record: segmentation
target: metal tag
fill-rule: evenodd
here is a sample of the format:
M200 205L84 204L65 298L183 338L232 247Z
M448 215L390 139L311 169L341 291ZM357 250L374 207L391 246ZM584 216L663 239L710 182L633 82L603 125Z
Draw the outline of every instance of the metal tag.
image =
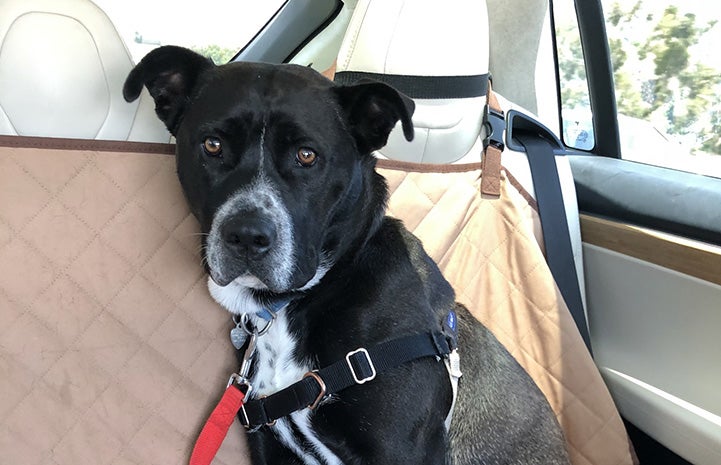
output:
M231 329L230 333L230 337L232 345L238 350L242 348L246 341L248 336L246 331L243 330L239 325Z

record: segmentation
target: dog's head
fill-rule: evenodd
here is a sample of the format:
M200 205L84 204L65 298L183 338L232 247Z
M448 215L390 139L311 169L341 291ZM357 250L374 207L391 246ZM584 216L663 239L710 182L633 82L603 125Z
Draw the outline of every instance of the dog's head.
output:
M129 73L123 91L127 101L136 99L145 85L156 103L156 113L176 138L177 173L193 214L199 219L204 236L204 252L210 277L221 287L234 282L248 288L281 293L310 287L352 242L379 221L370 217L382 214L372 203L383 204L386 186L375 176L372 151L382 147L395 124L400 120L407 140L413 139L413 101L383 83L369 82L340 87L309 68L293 65L276 65L240 62L217 66L204 57L181 47L165 46L152 51Z

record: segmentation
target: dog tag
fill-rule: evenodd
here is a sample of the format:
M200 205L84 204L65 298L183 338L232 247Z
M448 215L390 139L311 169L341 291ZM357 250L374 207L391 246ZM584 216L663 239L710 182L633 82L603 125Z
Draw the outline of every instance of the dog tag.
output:
M230 337L232 345L238 350L242 348L246 341L248 336L245 330L242 329L238 323L234 328L231 329L230 333Z

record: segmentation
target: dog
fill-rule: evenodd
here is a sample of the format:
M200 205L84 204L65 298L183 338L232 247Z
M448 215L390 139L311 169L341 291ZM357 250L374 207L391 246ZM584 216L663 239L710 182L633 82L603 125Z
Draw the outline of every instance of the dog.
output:
M155 101L156 113L176 140L177 173L190 209L199 221L210 295L233 314L253 341L246 341L247 378L243 376L249 404L266 399L307 377L320 393L311 408L300 409L251 428L248 438L252 464L340 465L363 464L569 464L563 434L545 397L517 362L482 324L455 302L454 291L418 241L398 220L385 216L387 184L375 170L373 151L385 146L389 133L399 121L407 140L413 138L413 101L386 84L368 81L341 87L306 66L235 62L216 67L209 59L181 47L164 46L149 53L130 73L122 91L127 102L137 99L144 85ZM450 352L457 343L461 357L457 399L453 390L454 370L447 367L448 354L420 357L381 372L364 351L405 336L443 333ZM318 374L332 364L347 368L355 381L339 392L327 394Z

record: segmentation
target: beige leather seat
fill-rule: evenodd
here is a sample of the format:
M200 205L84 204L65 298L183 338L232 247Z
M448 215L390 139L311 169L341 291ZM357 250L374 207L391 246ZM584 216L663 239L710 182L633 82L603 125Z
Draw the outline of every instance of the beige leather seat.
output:
M151 100L147 94L132 104L125 103L121 91L124 80L134 64L129 53L114 26L104 12L89 0L0 0L0 134L12 135L163 142L171 140L169 134L155 116Z
M488 35L486 7L484 2L451 0L437 3L434 9L432 2L393 0L371 2L360 0L356 6L337 58L336 81L346 73L370 73L370 77L378 79L379 75L429 77L460 76L481 76L488 73ZM409 144L397 129L392 133L387 146L379 151L379 155L392 159L425 163L448 163L462 161L480 161L480 151L472 151L480 133L485 95L468 98L415 98L416 110L414 114L415 139ZM460 5L468 13L460 18L457 13ZM463 159L467 154L471 160Z

